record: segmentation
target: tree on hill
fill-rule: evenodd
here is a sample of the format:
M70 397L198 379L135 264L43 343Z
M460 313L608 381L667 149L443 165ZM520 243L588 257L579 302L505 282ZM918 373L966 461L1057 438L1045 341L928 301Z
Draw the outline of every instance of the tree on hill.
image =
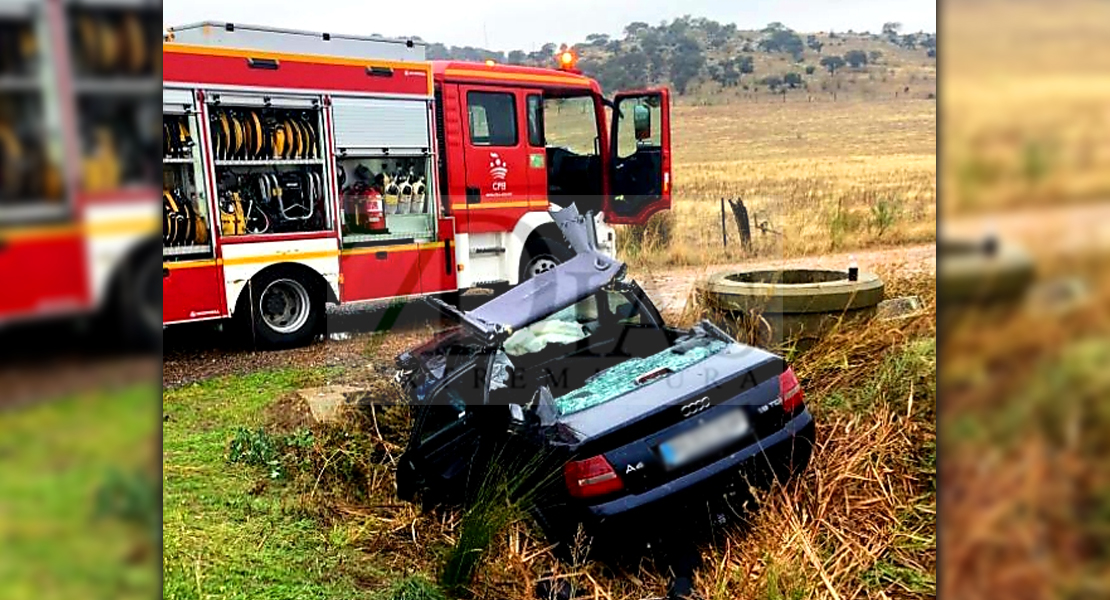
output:
M812 50L820 54L824 45L815 35L807 35L806 45Z
M804 53L805 45L802 39L794 32L788 29L773 29L769 26L765 31L766 33L765 37L759 41L759 47L767 52L779 52L791 54L796 61L801 60Z
M861 50L852 50L844 54L843 60L853 68L859 68L868 64L868 57L867 53Z
M882 57L883 53L877 50L873 50L868 53L869 62L873 64L878 63Z
M784 75L783 79L783 83L793 89L804 85L804 81L801 75L795 72L791 72Z
M634 38L650 28L650 24L643 22L637 21L628 24L624 29L625 37Z
M839 69L845 66L846 63L843 57L834 55L826 56L821 59L820 63L830 74L834 74Z
M609 35L603 34L590 34L586 36L586 43L591 46L598 46L598 47L607 45L610 39Z
M883 24L882 29L882 33L887 36L895 36L899 34L902 28L902 24L897 22L888 22Z
M754 73L754 61L752 56L739 56L724 60L719 64L718 77L714 77L723 87L734 87L740 83L743 75Z
M772 92L776 92L780 87L784 85L784 80L780 77L776 75L770 75L760 79L758 83L761 85L767 86Z
M670 78L678 94L685 94L688 84L699 75L705 63L705 57L698 43L693 39L684 35L675 46L670 64Z
M707 35L709 47L718 50L725 48L729 42L735 38L737 32L737 28L735 24L731 24L721 25L713 21L707 21L704 26Z

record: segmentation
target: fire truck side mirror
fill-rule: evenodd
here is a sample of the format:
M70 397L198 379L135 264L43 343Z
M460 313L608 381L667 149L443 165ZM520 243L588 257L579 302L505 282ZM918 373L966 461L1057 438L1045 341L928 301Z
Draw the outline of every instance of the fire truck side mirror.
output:
M633 109L633 115L635 138L637 141L651 139L652 135L651 126L651 111L649 107L642 104L636 104Z

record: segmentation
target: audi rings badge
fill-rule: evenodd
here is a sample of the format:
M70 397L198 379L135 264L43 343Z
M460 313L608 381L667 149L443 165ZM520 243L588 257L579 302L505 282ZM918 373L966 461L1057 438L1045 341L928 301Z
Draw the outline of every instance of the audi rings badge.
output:
M681 408L681 413L684 418L689 418L709 408L711 405L710 401L708 397L704 397L684 405Z

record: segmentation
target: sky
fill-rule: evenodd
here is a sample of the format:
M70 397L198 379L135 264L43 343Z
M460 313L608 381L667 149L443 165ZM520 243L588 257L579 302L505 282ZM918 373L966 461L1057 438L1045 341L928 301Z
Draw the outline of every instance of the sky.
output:
M758 29L775 20L801 32L850 30L880 32L883 22L902 22L905 31L936 31L936 0L529 0L509 2L494 0L417 0L389 3L372 0L163 0L163 25L172 26L207 20L244 23L323 32L370 35L376 33L391 37L421 36L426 41L459 46L470 45L496 50L536 50L545 43L577 43L593 32L619 37L625 25L636 20L654 24L687 14L738 25L742 29Z

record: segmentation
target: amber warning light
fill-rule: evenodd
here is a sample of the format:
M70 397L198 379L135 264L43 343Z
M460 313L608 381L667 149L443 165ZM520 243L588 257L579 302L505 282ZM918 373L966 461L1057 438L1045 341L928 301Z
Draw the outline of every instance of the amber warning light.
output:
M578 58L575 52L572 50L564 48L557 56L558 63L561 70L571 71L575 70Z

